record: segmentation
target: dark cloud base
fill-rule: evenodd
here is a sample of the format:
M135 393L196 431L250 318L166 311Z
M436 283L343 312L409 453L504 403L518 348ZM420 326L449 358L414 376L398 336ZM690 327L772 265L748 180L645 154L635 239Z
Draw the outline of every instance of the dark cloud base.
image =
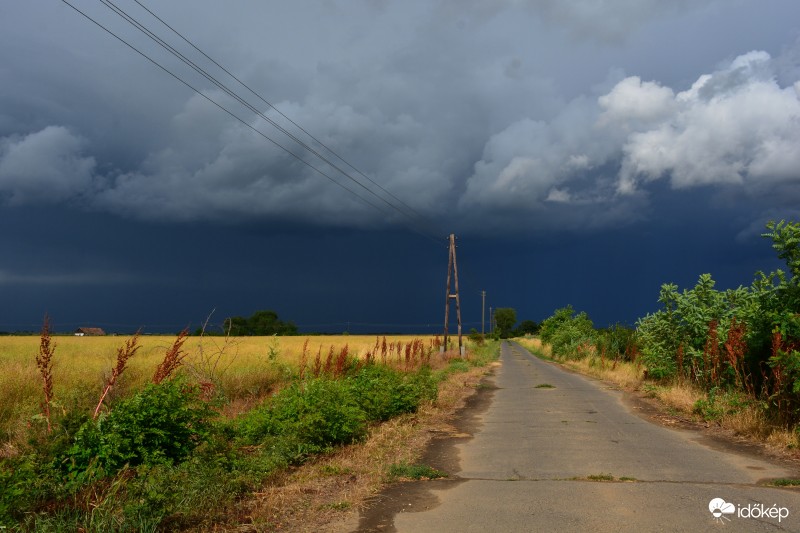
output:
M206 224L145 224L102 214L59 209L0 209L1 227L14 229L4 233L3 246L17 252L2 259L0 291L0 331L37 330L46 311L62 332L81 325L99 325L114 331L176 332L186 326L198 327L214 308L213 324L231 315L248 315L258 309L274 309L282 318L295 321L302 331L367 332L389 331L431 333L441 330L444 311L447 249L444 237L439 245L408 231L323 230L295 225L257 224L223 227ZM542 320L567 303L588 312L598 326L620 323L633 324L637 318L656 310L660 284L673 281L683 288L692 287L701 273L711 272L721 289L750 284L756 270L770 271L781 267L767 240L756 237L736 239L741 228L734 211L716 210L713 217L706 216L711 194L679 194L676 203L654 205L646 223L613 231L578 231L546 237L522 234L459 238L458 254L464 330L481 327L481 290L487 290L487 307L515 307L520 319Z

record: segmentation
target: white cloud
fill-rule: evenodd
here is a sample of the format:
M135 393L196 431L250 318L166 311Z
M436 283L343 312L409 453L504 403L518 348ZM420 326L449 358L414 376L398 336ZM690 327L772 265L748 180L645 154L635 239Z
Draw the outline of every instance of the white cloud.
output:
M638 76L632 76L621 81L607 94L600 97L597 101L603 110L598 121L599 127L612 126L626 130L640 129L648 124L656 123L673 114L676 106L673 91L654 82L642 82Z
M737 185L761 189L769 183L800 180L800 100L794 87L782 87L769 75L770 56L762 52L752 52L736 58L726 67L712 74L701 76L691 89L676 95L671 105L673 111L664 115L658 123L631 134L623 147L623 163L619 181L619 192L631 193L640 183L667 177L674 188L684 188L705 185ZM635 90L632 100L647 98ZM639 92L646 93L643 87Z
M604 220L609 223L623 222L625 208L640 209L649 182L665 178L677 190L707 185L736 190L754 200L788 193L780 184L800 184L800 100L795 82L782 88L772 75L772 60L767 53L755 51L737 57L711 74L702 74L690 88L680 92L653 81L643 81L637 76L626 77L596 99L579 98L563 107L550 121L520 119L487 140L481 160L476 163L461 202L462 209L478 210L486 217L496 210L512 208L530 212L544 212L558 221L562 218ZM610 218L600 216L603 211L614 211L618 216ZM631 210L628 221L641 215ZM564 210L555 215L553 209Z

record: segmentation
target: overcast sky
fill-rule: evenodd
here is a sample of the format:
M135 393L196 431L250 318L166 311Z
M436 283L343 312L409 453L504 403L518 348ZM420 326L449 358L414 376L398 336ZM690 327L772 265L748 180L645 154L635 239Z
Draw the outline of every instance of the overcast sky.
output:
M99 1L69 0L78 8L193 87L197 93L61 1L35 0L0 3L0 331L38 328L46 311L59 329L98 325L113 330L171 331L198 324L214 309L213 321L270 308L308 330L438 330L444 317L447 235L456 232L465 328L481 328L481 290L487 291L487 307L516 307L520 319L541 320L566 303L588 312L598 325L633 321L656 308L659 285L670 281L689 288L701 273L710 272L723 289L751 283L754 272L781 266L761 232L769 219L800 218L800 5L796 0L510 0L186 1L114 0L119 7L248 101L245 107L162 49ZM269 124L275 122L333 162L334 157L284 117L288 117L343 158L332 167ZM142 8L147 7L258 94L254 96Z

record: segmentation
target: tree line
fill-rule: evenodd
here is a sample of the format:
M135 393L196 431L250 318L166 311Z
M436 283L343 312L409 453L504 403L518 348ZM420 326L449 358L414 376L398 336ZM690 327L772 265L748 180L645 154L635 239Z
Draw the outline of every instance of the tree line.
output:
M200 328L195 331L195 335L216 335L223 334L233 336L263 336L278 335L285 336L298 335L298 329L294 322L281 320L276 312L271 310L262 310L254 312L250 317L234 316L226 318L223 323L223 331L221 332L207 330L206 328Z

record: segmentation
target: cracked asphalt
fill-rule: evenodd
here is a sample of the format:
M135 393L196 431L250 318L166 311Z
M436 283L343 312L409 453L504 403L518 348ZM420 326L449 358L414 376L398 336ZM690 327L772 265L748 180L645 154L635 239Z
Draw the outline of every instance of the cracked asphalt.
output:
M556 365L538 359L517 344L503 343L499 368L459 417L457 437L436 439L422 461L452 474L448 480L399 483L384 491L348 530L365 532L576 531L658 531L681 532L716 531L800 531L800 490L768 486L770 479L800 477L795 465L742 446L723 443L695 430L672 428L656 423L624 398L624 393L596 380L568 372ZM709 503L718 497L729 505L718 505L717 517L709 509Z

